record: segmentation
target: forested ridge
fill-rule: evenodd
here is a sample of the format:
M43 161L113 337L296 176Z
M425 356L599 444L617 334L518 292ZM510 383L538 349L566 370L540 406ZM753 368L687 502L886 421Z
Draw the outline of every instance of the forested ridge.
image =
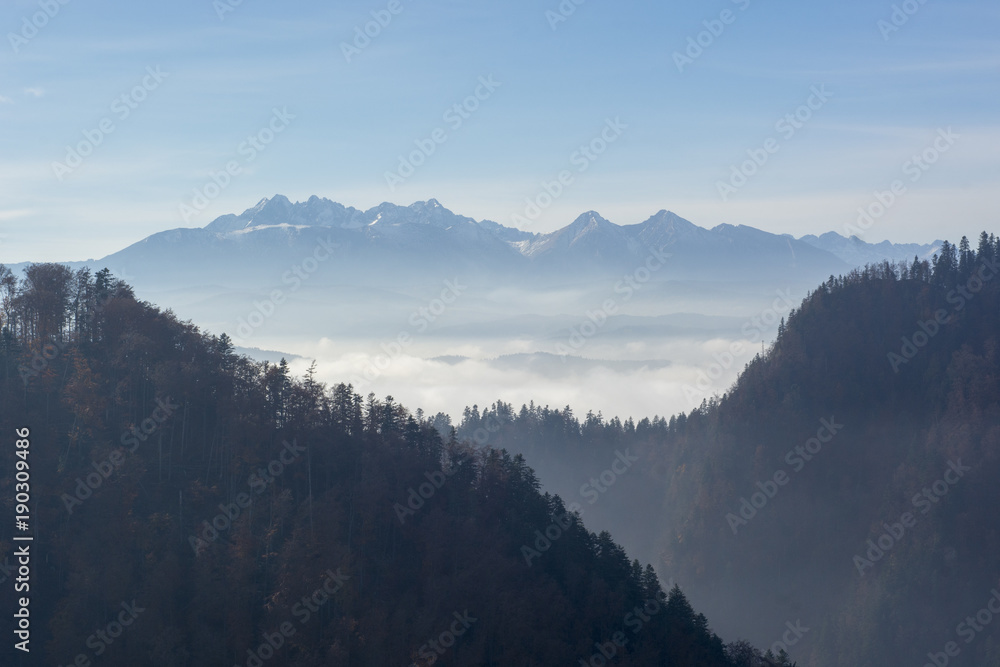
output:
M209 335L135 297L130 287L108 275L47 264L30 266L22 280L0 269L1 432L31 427L35 544L35 648L48 664L69 665L82 654L95 664L205 665L324 664L508 665L601 664L642 665L781 665L743 641L724 645L687 599L728 630L743 627L764 649L790 647L803 665L922 665L953 641L962 654L954 664L1000 665L1000 644L992 626L974 619L1000 581L996 480L1000 477L999 240L984 233L977 247L946 244L933 259L868 267L824 282L782 323L776 343L749 363L734 386L687 414L626 420L534 405L469 407L454 430L448 416L411 412L394 401L290 376L286 364L259 363L233 353L229 337ZM584 526L597 516L614 525L615 536L655 556L660 573L683 585L665 595L653 569L629 558L608 533L591 534ZM119 617L125 604L142 609L132 625L111 643L94 634ZM1 459L5 512L12 517L13 449ZM560 480L565 500L541 491L540 481ZM809 630L784 646L791 625ZM618 470L610 486L600 472Z
M581 496L625 447L642 462L585 510L616 526L618 539L657 554L661 570L686 583L688 595L724 630L744 628L763 646L782 639L786 621L811 628L792 653L804 664L868 666L932 664L1000 665L1000 618L984 624L992 612L982 613L1000 585L1000 519L996 512L1000 469L1000 240L983 232L977 245L945 243L933 258L871 266L825 282L782 322L775 344L748 363L735 385L685 415L625 420L531 405L518 409L503 403L467 410L457 432L466 437L492 429L491 442L525 456L544 482L560 479L563 497ZM957 654L944 653L951 641Z
M311 374L292 378L286 364L259 363L235 354L227 335L212 336L137 298L130 287L105 271L72 271L58 264L35 264L21 278L0 267L0 428L5 445L0 460L4 562L12 557L15 429L30 428L33 635L30 656L3 645L4 664L171 666L267 665L700 665L759 665L759 653L744 644L725 646L676 585L665 593L652 567L630 559L608 533L590 533L560 498L545 493L524 458L439 429L422 411L411 412L390 398L361 397L349 385L325 386ZM2 587L3 609L14 609L13 589Z

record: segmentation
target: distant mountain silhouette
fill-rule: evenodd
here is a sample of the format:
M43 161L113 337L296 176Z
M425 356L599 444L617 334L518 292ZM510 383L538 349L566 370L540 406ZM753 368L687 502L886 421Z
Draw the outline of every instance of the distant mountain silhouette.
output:
M94 262L140 284L176 287L209 284L248 286L278 276L317 250L330 252L334 261L324 265L324 275L334 282L390 286L401 280L434 283L450 271L474 272L499 282L586 279L635 271L653 251L670 253L671 259L652 279L673 280L813 283L866 262L926 253L927 246L868 245L856 239L840 242L828 235L798 240L744 226L722 225L706 230L664 209L639 224L617 225L591 210L556 232L541 234L516 229L488 220L478 221L452 212L433 199L406 206L384 203L365 211L314 196L303 202L293 203L279 194L240 213L221 216L203 228L167 230Z

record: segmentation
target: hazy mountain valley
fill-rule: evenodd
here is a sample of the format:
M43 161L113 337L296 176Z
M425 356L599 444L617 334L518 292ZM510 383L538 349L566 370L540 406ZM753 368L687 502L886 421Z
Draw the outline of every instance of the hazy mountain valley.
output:
M364 393L391 394L409 405L456 414L471 403L534 401L639 418L687 411L729 386L754 354L776 337L780 320L818 283L868 262L927 259L938 246L868 244L831 234L799 241L746 227L725 225L708 231L664 210L639 224L619 226L590 211L551 234L536 234L456 215L434 200L403 207L387 203L365 212L316 197L294 204L279 194L237 215L224 215L202 229L178 229L157 234L104 258L67 265L107 267L134 286L139 297L165 307L210 332L230 334L236 346L264 358L252 348L282 352L300 376L316 359L318 377L332 384L347 380Z
M180 231L159 235L104 259L129 274L180 313L209 313L219 330L160 311L112 271L39 264L3 274L4 428L29 414L46 442L35 478L41 522L64 526L51 539L47 576L60 583L41 602L49 622L45 647L52 660L67 660L82 599L111 600L122 585L156 599L158 635L136 633L118 655L155 655L156 664L217 664L217 660L253 660L258 635L281 623L269 610L307 594L284 573L313 570L335 603L319 610L321 621L288 642L287 664L364 664L407 660L420 664L545 664L607 653L613 664L681 664L760 665L766 650L804 665L877 665L916 662L960 637L979 666L997 664L1000 654L981 620L959 625L964 610L989 603L998 528L990 512L1000 441L996 346L1000 244L985 232L978 243L924 248L883 246L883 252L918 252L916 259L844 270L804 291L769 297L767 279L740 281L732 268L688 273L670 261L733 230L706 232L671 215L660 249L630 245L626 233L588 213L577 229L493 246L509 267L477 282L415 257L424 244L398 246L417 268L395 269L397 285L357 289L365 263L349 252L299 261L308 288L262 280L315 237L292 205L255 240L241 219L221 218L195 244L212 243L220 265L244 266L234 279L205 264L217 285L205 288L196 270L171 278L141 254L153 243L179 244L173 257L197 253ZM452 653L428 653L419 638L435 629L402 619L446 619L453 610L472 639ZM401 401L406 375L383 371L362 343L379 338L390 367L413 367L440 402ZM769 263L806 243L744 229ZM813 246L819 268L787 261L797 288L841 259ZM233 322L219 309L241 291L263 317ZM207 602L230 588L243 591L245 614ZM274 343L264 362L235 354L234 343ZM106 540L132 545L112 565L98 565ZM420 238L433 223L419 220L387 233ZM600 277L559 285L568 265ZM68 549L85 535L108 534L87 551ZM590 233L626 236L617 252L606 237L587 247ZM400 211L453 216L432 202ZM219 632L228 637L212 652L192 650ZM425 310L400 320L420 297L433 297ZM616 627L636 631L631 643L615 644ZM181 623L173 612L197 604L198 614ZM565 393L553 402L535 376ZM243 214L251 220L270 211L266 202ZM380 225L343 223L344 234ZM477 400L461 384L463 373L477 388ZM538 615L552 605L566 605L566 613ZM547 253L563 267L548 276ZM460 410L438 408L466 398ZM240 341L242 323L254 330Z
M1000 667L1000 349L1000 243L995 206L1000 148L1000 10L989 0L775 3L376 0L337 2L13 0L0 5L0 326L0 638L1 667Z

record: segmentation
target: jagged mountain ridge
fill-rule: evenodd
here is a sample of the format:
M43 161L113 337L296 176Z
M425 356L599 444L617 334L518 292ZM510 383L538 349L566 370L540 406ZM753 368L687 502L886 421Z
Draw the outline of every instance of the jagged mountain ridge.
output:
M296 204L279 194L240 213L221 216L203 228L170 230L156 234L98 261L140 283L178 281L168 273L179 261L198 264L197 283L249 283L265 274L278 275L318 247L335 258L325 268L336 280L349 283L396 282L403 271L410 280L437 279L445 264L452 270L499 280L600 277L634 271L655 254L672 256L653 279L716 281L750 276L765 280L786 279L809 281L851 268L831 253L810 244L741 226L722 225L710 230L698 226L664 209L639 224L618 225L590 210L559 231L543 234L514 229L489 220L478 221L452 212L433 199L404 206L386 203L364 211L315 196Z
M219 217L203 229L210 232L227 235L242 234L276 228L288 230L321 227L349 230L366 230L369 235L408 225L417 225L458 232L479 228L507 243L526 258L539 258L559 250L589 248L599 251L608 244L626 248L632 255L641 247L661 247L672 242L698 245L708 249L722 238L732 242L757 244L774 241L777 235L741 225L722 224L710 229L700 227L667 210L661 210L642 223L618 226L595 211L587 211L564 228L544 234L508 227L490 220L480 221L453 213L434 199L406 206L384 203L364 211L313 195L305 202L293 203L281 194L271 198L263 198L258 204L239 215L230 214ZM789 234L782 235L793 252L800 242L831 254L849 264L859 266L884 260L910 260L914 255L927 257L941 245L940 239L931 244L896 244L886 241L876 244L868 243L856 237L847 238L833 231L819 236L807 235L797 239Z
M855 236L845 237L835 232L828 232L819 236L813 235L802 236L799 240L831 253L850 264L858 266L880 262L884 260L895 261L912 261L914 257L928 259L939 250L943 242L939 239L930 244L896 244L885 241L875 244L869 243Z
M394 286L402 279L415 284L436 285L447 275L480 276L485 283L557 284L607 279L636 271L654 257L670 257L651 274L652 281L745 282L784 286L808 285L863 264L929 254L935 246L872 244L831 233L797 239L741 225L722 224L708 230L664 209L640 223L619 225L590 210L563 228L550 233L536 233L456 214L433 199L404 206L386 202L365 211L315 196L299 203L277 194L240 213L220 216L202 228L180 228L159 232L97 261L69 263L75 268L87 264L106 266L140 286L179 287L212 284L233 288L259 288L271 284L310 255L323 257L324 280L330 284Z

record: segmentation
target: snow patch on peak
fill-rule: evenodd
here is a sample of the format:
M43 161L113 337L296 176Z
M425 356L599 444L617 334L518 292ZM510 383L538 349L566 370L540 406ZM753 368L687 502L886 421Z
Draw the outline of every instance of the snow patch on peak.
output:
M281 224L267 225L261 225L251 228L246 227L241 230L237 230L228 234L231 236L235 236L253 233L265 230L273 229L298 230L308 229L309 225L298 225L286 223L279 223Z
M244 217L248 216L251 218L264 208L270 201L268 197L263 197L252 207L245 210L239 217Z
M570 226L571 227L577 229L581 228L586 229L593 229L605 224L612 224L595 211L590 210L580 215Z

